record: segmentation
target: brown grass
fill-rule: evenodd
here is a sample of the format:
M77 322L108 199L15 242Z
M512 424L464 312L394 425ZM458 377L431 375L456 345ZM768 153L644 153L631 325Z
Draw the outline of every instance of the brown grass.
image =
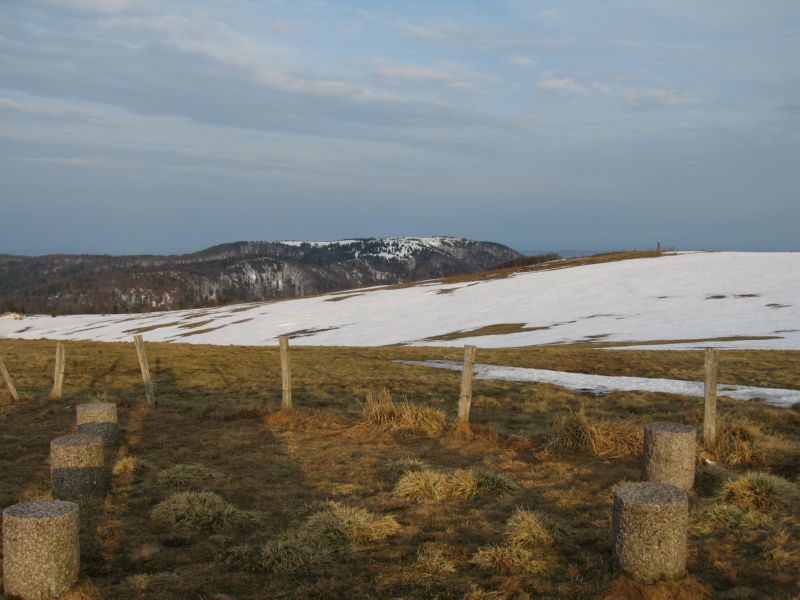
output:
M446 578L456 573L457 569L457 563L453 558L452 549L438 544L426 543L418 551L416 559L407 576L407 580L427 588L432 587L434 583Z
M721 465L714 463L708 464L702 463L696 467L695 482L695 490L700 494L704 496L713 496L719 493L725 483L736 476L735 472L728 469Z
M570 411L562 415L554 424L549 435L548 448L559 451L574 452L588 452L599 457L610 457L615 458L641 455L643 442L643 431L641 427L625 420L612 422L608 421L591 419L582 409L578 412Z
M363 406L362 417L362 422L365 427L388 431L421 431L433 435L439 435L444 431L446 424L446 418L443 411L428 407L420 407L407 400L397 403L392 400L388 390L384 389L378 395L368 392Z
M423 461L414 457L405 457L391 461L381 469L382 474L384 478L392 483L396 483L398 479L407 473L420 471L429 470L429 466Z
M162 486L169 489L180 490L196 489L203 486L213 479L218 476L218 473L201 464L177 464L156 474L156 481Z
M0 351L23 398L19 404L0 407L0 509L19 501L23 495L49 493L48 441L74 428L75 404L96 399L101 392L118 405L122 450L117 456L121 470L105 500L81 504L81 569L106 598L123 600L233 597L240 600L334 598L679 598L724 597L746 587L767 597L792 598L797 592L797 561L800 556L800 517L792 506L767 511L741 508L722 496L722 484L741 475L740 469L765 470L796 483L800 467L800 412L719 398L720 432L726 422L744 424L758 447L765 448L765 466L724 463L699 494L690 494L689 580L662 586L639 586L609 573L611 490L619 481L641 478L640 455L618 451L606 456L548 448L549 436L565 414L582 411L589 423L640 429L651 420L681 421L702 428L702 399L640 392L614 392L601 398L544 384L475 380L471 418L473 434L469 439L410 430L388 431L362 426L363 399L370 390L401 390L415 406L440 410L451 424L455 419L460 373L399 364L394 360L461 360L464 351L457 348L292 348L294 411L281 412L281 376L277 349L150 343L147 351L160 405L147 409L135 351L130 343L67 342L67 374L62 402L44 400L52 385L54 341L2 340ZM576 346L479 350L480 362L611 374L702 379L703 352L616 351ZM176 491L159 483L158 475L177 465L202 465L217 474L196 487L218 496L249 518L209 530L151 520L150 511ZM483 469L516 484L501 494L482 494L469 501L409 501L393 494L404 473L431 471L442 473ZM800 388L800 352L725 351L720 356L721 382ZM354 543L320 516L311 546L298 543L296 533L333 498L348 508L363 509L376 518L391 517L401 527L384 539ZM478 550L508 545L517 506L533 514L554 540L547 545L539 532L513 544L528 551L539 566L506 570L517 553L497 550L488 568L470 561ZM236 548L241 562L222 560ZM299 553L303 567L292 566L292 552ZM313 555L302 548L322 548Z
M769 529L774 525L774 521L769 515L754 509L743 509L736 505L723 502L719 502L711 505L705 508L702 518L724 528L739 531L758 529Z
M325 301L332 302L337 302L345 300L351 298L363 295L363 292L359 293L353 293L338 295L334 295Z
M214 322L216 319L209 319L180 325L180 329L195 329Z
M218 531L233 526L238 526L250 522L252 517L221 498L218 494L211 492L178 492L156 505L150 513L152 519L158 523L171 527L182 526L203 530Z
M499 323L470 330L456 331L450 333L428 337L425 341L450 341L458 339L484 336L501 335L531 331L545 330L550 328L549 326L533 327L526 326L524 323Z
M144 333L162 328L171 327L181 325L181 320L172 322L140 327L126 330L123 333L134 334L134 335Z
M730 480L722 485L722 498L740 508L746 510L751 509L767 511L781 510L796 505L800 494L797 485L777 476L762 472L750 472L735 479Z
M759 424L749 419L725 417L718 421L716 444L711 448L701 448L701 456L722 463L733 466L758 467L785 467L795 461L800 449L796 441L772 433Z
M406 471L400 478L394 488L393 495L413 502L436 501L450 501L467 502L484 497L492 497L507 494L517 489L516 484L506 477L483 469L457 469L445 472L425 469Z
M64 594L60 596L60 600L103 600L104 596L99 588L93 583L91 579L84 578Z
M316 511L307 517L302 524L282 534L276 539L259 546L240 545L227 554L227 564L257 571L274 572L291 572L312 567L330 560L336 555L380 541L397 533L400 527L394 518L387 516L378 516L363 508L346 506L336 502L326 502Z
M555 526L549 517L539 512L518 507L506 524L505 537L507 543L514 545L520 545L528 547L547 546L553 543Z
M546 573L550 567L549 563L537 558L533 552L525 547L517 545L496 545L479 549L470 561L482 568L503 573Z
M144 471L144 464L139 458L128 455L123 455L115 461L112 467L112 476L119 477L129 475L131 476L138 472Z
M710 600L716 596L709 587L691 576L679 581L671 581L654 584L642 584L624 577L614 580L605 593L599 596L603 600ZM743 588L743 594L731 595L731 599L740 598L745 599L749 597L748 588Z
M517 507L505 525L504 543L480 548L471 559L473 563L485 569L508 573L518 572L544 574L554 567L554 555L549 547L553 545L555 525L549 517L538 512Z
M178 337L182 338L207 333L218 330L227 326L229 324L222 324L222 325L200 329L184 333L178 334L174 337Z

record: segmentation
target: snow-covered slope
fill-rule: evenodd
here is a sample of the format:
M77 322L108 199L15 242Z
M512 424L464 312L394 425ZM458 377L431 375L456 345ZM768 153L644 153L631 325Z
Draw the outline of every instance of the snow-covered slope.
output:
M213 309L151 313L139 316L117 315L42 316L0 321L0 337L78 339L109 341L129 340L134 333L141 333L146 340L220 344L273 345L280 334L293 334L293 344L362 346L391 344L460 345L471 343L488 348L594 340L611 341L698 340L735 336L748 339L713 342L718 347L800 349L800 253L725 253L688 253L518 274L503 279L453 284L431 283L396 289L368 289L289 301L229 306ZM475 336L467 333L446 341L431 338L490 326L502 326L505 334ZM705 346L709 342L684 342L670 347Z

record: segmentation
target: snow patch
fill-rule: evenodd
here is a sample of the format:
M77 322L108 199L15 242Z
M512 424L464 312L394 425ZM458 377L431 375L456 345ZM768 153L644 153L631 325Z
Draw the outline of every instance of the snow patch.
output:
M543 383L555 385L576 391L584 391L603 396L613 391L639 391L676 394L697 397L704 397L704 383L700 382L670 379L598 375L528 368L475 364L475 375L476 379ZM788 407L800 402L800 390L719 384L717 388L719 396L725 396L738 400L761 400L770 405L781 407ZM405 364L461 371L464 366L459 362L430 360L428 361L396 361Z

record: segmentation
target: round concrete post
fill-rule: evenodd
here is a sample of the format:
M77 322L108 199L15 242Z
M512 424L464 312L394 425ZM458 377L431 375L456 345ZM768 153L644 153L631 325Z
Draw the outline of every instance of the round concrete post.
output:
M78 426L87 423L118 423L117 410L117 404L106 402L98 402L96 403L85 403L77 405L76 411L77 415L77 422Z
M84 404L79 404L76 410L78 417L78 433L84 433L88 435L97 435L103 438L103 446L112 446L117 443L117 439L119 436L119 426L117 423L117 405L112 402L88 402Z
M643 477L646 481L670 484L687 491L693 489L695 474L696 450L696 432L693 426L670 422L656 421L645 426L644 440Z
M105 455L102 437L83 434L75 434L60 437L51 441L50 452L51 483L54 495L61 499L70 499L90 495L103 495L108 487L110 475L105 465Z
M119 432L117 413L117 405L113 403L103 402L89 403L79 404L76 409L77 415L77 429L80 434L96 435L101 437L105 446L108 447L115 445L117 441Z
M76 503L55 500L25 502L8 507L3 512L3 588L4 594L29 600L40 600L60 597L77 581L79 570L79 507Z
M101 437L104 447L109 447L114 446L117 442L119 431L117 423L107 422L99 423L82 423L77 426L78 433L87 435Z
M614 496L613 509L613 564L615 569L638 581L646 583L682 578L686 572L688 516L688 498L684 491L674 486L660 483L643 482L620 485Z

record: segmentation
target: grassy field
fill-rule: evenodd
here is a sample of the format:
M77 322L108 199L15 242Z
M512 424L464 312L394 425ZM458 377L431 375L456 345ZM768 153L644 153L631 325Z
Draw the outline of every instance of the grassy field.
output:
M721 464L699 468L697 488L690 496L689 578L679 582L644 587L610 573L610 507L614 486L640 478L642 425L654 419L666 419L701 425L701 399L644 393L614 393L600 398L542 384L475 381L471 435L453 431L460 373L395 363L394 359L461 359L460 349L388 347L376 348L292 348L295 412L280 412L280 371L276 348L147 344L159 407L147 408L133 344L66 342L65 397L60 401L45 400L52 384L55 342L0 340L0 351L23 399L17 404L0 391L0 507L49 494L48 446L50 439L74 431L75 404L100 398L118 403L123 441L115 458L113 487L105 499L82 501L82 581L70 598L190 598L223 600L257 598L664 598L796 598L800 592L800 513L797 482L800 469L800 411L720 399L720 444L700 454ZM701 352L610 350L587 345L478 351L478 362L595 373L702 379ZM730 351L720 357L720 383L800 388L800 352Z

